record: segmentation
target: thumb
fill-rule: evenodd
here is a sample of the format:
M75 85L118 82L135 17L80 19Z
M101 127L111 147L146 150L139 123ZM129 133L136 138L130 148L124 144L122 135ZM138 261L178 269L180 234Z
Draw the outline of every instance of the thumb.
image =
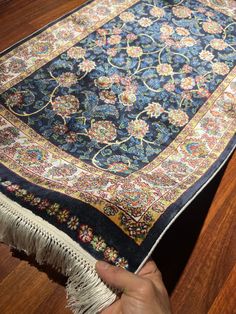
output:
M107 263L102 261L98 261L96 264L96 270L100 278L104 281L109 285L115 288L123 291L125 290L130 292L136 289L142 279L130 272L121 268L113 266Z

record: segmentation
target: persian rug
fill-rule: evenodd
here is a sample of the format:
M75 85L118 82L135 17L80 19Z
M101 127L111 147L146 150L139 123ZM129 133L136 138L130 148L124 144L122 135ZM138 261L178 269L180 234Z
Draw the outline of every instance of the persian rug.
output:
M117 295L99 279L94 269L96 260L104 260L133 272L138 271L150 255L161 237L190 202L217 172L231 154L235 146L236 66L236 36L235 1L191 0L172 1L158 0L99 0L89 2L2 53L0 68L0 161L0 240L6 243L35 256L38 263L49 263L68 277L67 289L69 305L75 313L96 313L113 302Z

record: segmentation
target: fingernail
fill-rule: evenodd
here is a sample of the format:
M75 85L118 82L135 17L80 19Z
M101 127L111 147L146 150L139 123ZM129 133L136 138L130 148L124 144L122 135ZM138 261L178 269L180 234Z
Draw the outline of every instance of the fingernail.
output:
M109 268L110 266L110 264L102 261L98 261L96 264L96 267L100 269L103 269L104 270Z

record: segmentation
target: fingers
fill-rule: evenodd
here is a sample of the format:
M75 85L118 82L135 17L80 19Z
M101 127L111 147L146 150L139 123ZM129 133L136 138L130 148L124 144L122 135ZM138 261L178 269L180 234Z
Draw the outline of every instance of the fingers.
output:
M104 262L100 261L99 260L96 264L96 270L100 278L106 282L109 285L120 290L127 290L131 291L135 289L140 283L140 278L132 273L125 270L121 268L116 267Z
M149 261L140 272L138 276L121 268L115 267L107 263L100 261L96 263L96 269L100 278L110 286L123 291L122 297L120 298L119 303L114 304L114 308L109 307L103 314L118 313L122 313L123 307L125 306L128 313L171 313L169 299L164 285L162 281L160 272L153 261ZM128 309L132 308L135 312Z
M151 260L148 260L145 264L140 270L138 273L138 275L143 276L148 275L146 274L154 273L161 277L161 274L154 261L150 259Z

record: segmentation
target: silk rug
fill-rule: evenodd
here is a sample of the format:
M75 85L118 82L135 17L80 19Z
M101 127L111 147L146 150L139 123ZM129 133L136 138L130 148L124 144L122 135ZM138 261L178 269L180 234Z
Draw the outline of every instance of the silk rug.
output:
M191 0L172 1L158 0L99 0L89 2L2 53L0 68L0 161L0 240L6 243L35 256L38 263L49 263L68 277L67 289L69 305L75 313L96 313L113 302L117 295L99 279L94 269L96 259L104 260L133 272L138 271L152 252L164 233L190 202L217 172L230 155L235 146L236 64L236 38L235 1Z

